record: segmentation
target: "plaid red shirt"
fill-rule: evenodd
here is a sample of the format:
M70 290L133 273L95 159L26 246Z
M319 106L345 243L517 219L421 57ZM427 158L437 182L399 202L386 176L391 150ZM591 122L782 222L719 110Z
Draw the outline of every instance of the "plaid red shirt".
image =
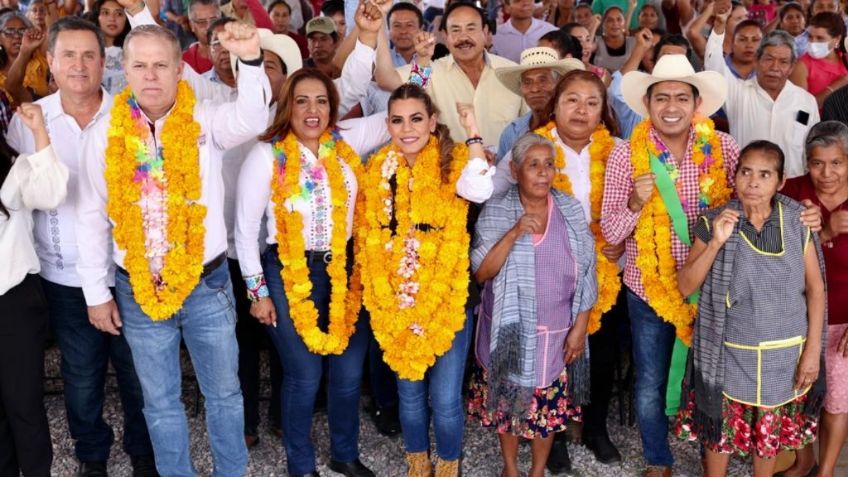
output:
M603 235L610 244L625 242L625 251L624 284L640 297L647 302L641 279L641 274L636 265L637 248L633 233L640 214L632 212L627 206L633 187L633 166L631 162L631 148L630 141L619 145L611 152L607 165L601 217L601 227ZM694 127L690 129L687 151L682 163L673 156L669 157L679 168L680 173L677 181L682 182L682 200L689 204L699 204L698 196L699 192L697 167L692 161L692 147L695 137ZM734 186L733 178L739 154L739 148L733 137L718 131L725 166L730 187ZM686 261L690 248L683 243L672 229L672 254L679 269ZM706 209L692 207L688 210L684 210L690 230L697 219ZM660 140L652 127L650 133L651 140Z

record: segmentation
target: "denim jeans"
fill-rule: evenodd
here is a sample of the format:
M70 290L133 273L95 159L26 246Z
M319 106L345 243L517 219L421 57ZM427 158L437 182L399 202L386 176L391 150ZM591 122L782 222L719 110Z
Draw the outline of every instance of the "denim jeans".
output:
M430 408L432 405L433 423L437 454L442 460L458 460L461 454L465 415L462 402L462 386L466 360L471 340L473 327L473 311L467 307L465 325L455 336L450 349L444 354L436 359L435 363L427 372L423 380L413 381L398 378L398 390L400 401L400 419L406 451L411 453L429 451Z
M123 448L131 456L153 455L153 451L144 418L142 390L136 372L130 350L124 335L114 336L98 330L89 322L86 303L81 288L65 286L43 279L41 281L48 302L51 326L61 352L61 370L64 386L64 398L70 433L75 442L75 454L80 461L108 461L114 436L112 429L103 419L103 408L105 399L104 388L108 365L110 358L117 378L124 419Z
M185 300L180 311L168 320L152 321L140 308L134 298L128 277L121 273L116 273L116 297L123 323L123 331L131 349L144 397L144 413L155 453L157 469L163 477L197 476L191 462L186 414L181 398L180 340L185 341L205 402L206 424L214 462L213 476L219 477L242 477L249 461L243 435L244 419L242 397L238 377L238 348L235 333L234 299L228 268L225 262L202 280Z
M634 387L636 411L642 443L644 457L648 465L665 466L672 466L673 458L668 442L668 418L665 413L666 403L666 389L671 358L675 337L675 330L674 326L662 320L648 304L631 291L627 290L627 305L631 323L633 354L635 369L635 383Z
M277 313L277 327L266 327L283 364L282 415L283 442L286 452L289 475L300 475L315 471L315 451L311 439L313 409L323 370L322 366L323 356L310 352L294 328L280 274L281 266L275 248L269 248L262 256L264 274ZM352 462L359 458L358 442L360 389L365 358L371 334L368 321L360 318L346 350L340 355L327 356L328 364L327 403L331 459L340 462ZM328 321L330 283L326 265L321 259L308 261L309 275L312 285L311 298L319 311L319 324L324 330Z

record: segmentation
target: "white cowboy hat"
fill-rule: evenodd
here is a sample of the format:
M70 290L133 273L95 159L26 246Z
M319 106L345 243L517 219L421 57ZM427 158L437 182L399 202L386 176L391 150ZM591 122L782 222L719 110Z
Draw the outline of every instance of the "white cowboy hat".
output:
M279 57L285 66L287 76L302 68L302 60L299 47L295 41L287 35L283 34L273 34L270 30L262 28L257 29L259 36L261 49L271 51ZM233 71L236 71L236 59L235 55L230 55L230 60Z
M623 76L621 88L625 103L635 112L644 117L648 117L649 113L643 102L643 98L651 85L666 81L676 81L690 84L696 87L703 102L697 110L708 117L720 109L724 103L727 95L727 84L722 74L714 71L695 72L693 67L685 55L679 54L669 54L663 56L657 61L651 74L638 71L631 71Z
M520 96L520 84L521 74L527 71L535 69L550 69L563 74L575 69L584 70L585 68L581 60L571 58L559 59L557 52L553 49L548 47L532 47L524 50L521 55L519 65L506 67L496 68L495 72L496 76L504 86L516 94Z

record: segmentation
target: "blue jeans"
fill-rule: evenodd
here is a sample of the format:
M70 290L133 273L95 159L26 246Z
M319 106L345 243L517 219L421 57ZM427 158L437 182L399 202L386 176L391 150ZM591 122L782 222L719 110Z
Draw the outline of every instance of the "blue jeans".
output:
M429 369L423 380L411 381L398 378L398 390L400 401L400 419L406 451L411 453L429 451L430 408L432 405L433 423L437 454L442 460L458 460L461 454L465 415L462 403L462 386L466 360L471 340L473 325L473 311L468 307L464 326L455 336L450 349L443 355L437 358L434 365Z
M128 277L121 273L116 273L116 290L117 302L123 322L123 331L131 349L144 397L144 413L155 453L157 469L163 477L197 476L190 459L187 421L181 393L180 340L185 342L205 401L206 423L214 461L213 476L240 477L245 474L248 458L243 433L244 421L242 397L238 377L238 348L235 333L236 320L233 295L228 268L226 262L201 280L185 301L179 312L168 320L152 322L135 301Z
M675 330L674 326L662 320L648 304L631 291L627 290L627 303L631 324L633 356L635 368L635 383L634 387L636 411L640 432L644 457L648 465L665 466L672 466L673 458L668 442L668 418L665 413L666 403L666 389L671 358L675 337Z
M108 461L114 436L112 429L103 419L104 387L108 365L110 358L117 378L124 419L123 448L131 456L153 455L153 451L144 418L142 390L138 379L129 347L124 335L114 336L96 329L89 322L86 303L81 288L65 286L43 279L41 283L47 298L51 326L61 352L61 369L64 386L64 398L70 433L75 442L75 454L80 461Z
M276 248L269 248L262 256L264 274L277 313L277 327L266 327L283 364L282 416L283 443L286 451L288 472L293 475L305 474L315 470L315 451L311 439L312 420L315 398L321 381L323 356L310 352L294 328L280 274L282 268L276 253ZM327 403L331 459L340 462L352 462L359 458L358 443L360 389L365 358L371 334L368 321L360 318L346 350L340 355L328 355L328 394ZM319 325L324 329L328 321L330 285L326 264L321 260L309 260L309 275L312 285L311 298L319 311Z

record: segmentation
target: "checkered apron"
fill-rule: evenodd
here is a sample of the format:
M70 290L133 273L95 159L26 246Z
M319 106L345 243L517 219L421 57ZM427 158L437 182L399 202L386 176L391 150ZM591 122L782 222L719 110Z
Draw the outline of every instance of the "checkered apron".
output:
M757 249L744 236L740 237L731 283L727 298L728 306L725 329L724 356L725 375L724 392L728 398L746 404L763 407L775 407L791 401L805 393L807 389L797 391L793 389L795 370L803 348L807 333L807 312L805 294L804 252L807 233L800 221L798 210L778 203L782 236L782 252L768 253Z

